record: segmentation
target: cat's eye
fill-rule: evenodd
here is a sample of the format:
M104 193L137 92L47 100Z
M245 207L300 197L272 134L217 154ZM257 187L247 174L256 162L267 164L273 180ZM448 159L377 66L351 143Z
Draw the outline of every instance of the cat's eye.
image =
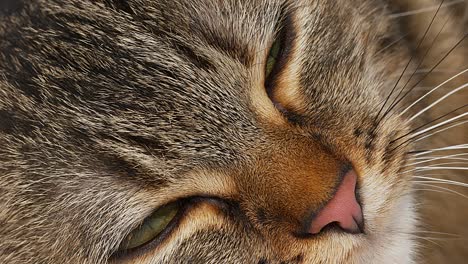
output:
M277 62L279 54L280 54L281 47L281 43L277 38L273 43L269 51L268 57L266 63L265 72L265 76L267 80L270 76Z
M122 251L126 251L136 249L148 243L158 237L170 224L176 217L181 208L180 207L179 203L172 203L158 209L143 221L143 223L141 224L128 235L121 244L120 249Z
M286 65L291 49L293 38L293 33L294 31L290 28L289 23L285 22L287 19L282 24L277 26L277 31L274 37L274 41L270 44L270 48L268 54L265 61L264 76L264 84L266 89L269 96L272 96L276 83L278 75ZM277 22L280 23L281 21Z

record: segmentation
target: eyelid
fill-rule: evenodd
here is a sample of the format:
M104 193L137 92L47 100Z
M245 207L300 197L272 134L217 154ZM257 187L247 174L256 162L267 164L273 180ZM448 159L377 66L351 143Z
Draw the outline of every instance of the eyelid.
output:
M279 45L280 49L274 66L269 75L265 80L265 88L270 99L272 99L276 80L281 72L284 68L290 56L293 44L295 33L293 29L291 17L287 13L283 12L283 13L278 21L277 29L274 40L271 45L270 50L275 41L279 41Z
M132 250L140 247L151 241L160 234L163 230L167 228L172 221L177 215L180 210L180 204L176 202L167 204L161 207L152 213L149 217L145 218L143 222L137 228L133 229L131 233L126 237L121 245L123 248L123 250Z
M133 263L136 259L141 258L152 252L156 251L167 243L170 243L171 236L177 234L179 226L183 225L182 222L190 215L192 211L197 209L201 204L209 204L216 207L221 211L226 212L231 211L226 207L230 207L233 202L224 198L209 196L192 196L194 197L183 198L174 202L176 203L180 203L180 208L173 220L168 224L164 230L159 233L156 237L147 243L139 247L125 251L124 249L113 253L109 260L112 263L117 263L124 262ZM155 212L160 208L166 206L164 205L152 212ZM139 227L137 226L133 228Z
M187 211L191 208L192 203L189 198L185 198L172 203L179 203L179 209L175 216L163 230L152 239L146 243L142 245L132 249L123 250L119 250L112 254L110 258L110 262L126 261L130 261L144 255L149 251L151 251L159 247L164 241L168 239L173 232L175 232L180 223L184 217ZM154 211L146 217L151 217L152 214L161 208L164 208L165 204ZM132 230L132 231L139 227L135 226Z
M281 43L275 38L274 42L271 44L268 55L267 54L265 69L265 75L266 79L268 79L271 73L277 62L277 59L280 54L281 48L282 50Z

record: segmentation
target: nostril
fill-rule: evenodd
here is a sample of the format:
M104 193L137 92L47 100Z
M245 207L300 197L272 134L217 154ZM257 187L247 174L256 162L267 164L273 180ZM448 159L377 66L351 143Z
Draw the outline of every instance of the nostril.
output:
M342 228L338 222L332 222L330 223L329 223L322 228L319 232L319 233L323 232L327 230L333 230L331 229L340 230L344 232L348 232Z
M361 207L356 198L355 191L357 179L356 173L352 170L351 170L345 174L345 175L335 194L332 198L317 214L313 219L308 230L309 234L319 234L325 227L336 225L340 227L344 231L350 233L363 233L363 223L364 221Z

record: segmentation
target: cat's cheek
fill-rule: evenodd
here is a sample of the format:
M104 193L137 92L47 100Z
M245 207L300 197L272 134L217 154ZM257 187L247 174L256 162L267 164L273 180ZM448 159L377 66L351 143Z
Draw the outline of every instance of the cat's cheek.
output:
M363 255L365 259L377 259L382 260L380 263L388 264L393 263L414 263L416 256L417 245L415 242L414 232L417 228L417 217L412 195L406 195L402 197L397 198L391 211L388 211L393 215L386 219L388 222L386 228L375 234L372 238L371 243L366 247Z
M413 256L415 251L414 240L414 230L416 229L417 219L415 211L413 194L407 181L406 180L393 182L397 177L388 177L379 174L369 175L363 181L361 191L364 204L363 208L366 221L365 225L366 231L366 241L359 247L361 251L355 255L360 259L378 259L380 263L412 263Z

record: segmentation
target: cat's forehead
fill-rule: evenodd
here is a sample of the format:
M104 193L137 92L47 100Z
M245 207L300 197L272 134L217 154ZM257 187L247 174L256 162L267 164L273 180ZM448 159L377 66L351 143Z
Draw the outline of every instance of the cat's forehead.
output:
M366 70L376 71L393 63L384 56L376 60L372 60L373 54L382 47L380 39L390 32L391 24L387 17L381 15L387 12L385 8L371 1L315 1L214 1L200 0L198 1L161 1L134 11L137 17L146 17L144 23L171 52L170 58L179 57L183 60L192 62L194 71L206 71L216 82L230 80L237 84L220 84L233 92L238 92L238 84L245 92L254 83L258 84L263 80L262 73L269 49L282 30L287 32L284 45L291 49L288 59L289 65L283 71L296 78L295 83L288 79L288 90L303 89L300 93L315 92L334 101L354 87L355 91L365 80ZM163 56L170 53L166 50L155 50ZM160 64L175 63L161 60ZM235 97L242 100L250 98ZM202 77L199 82L205 81Z
M330 55L346 57L352 49L363 49L362 43L356 43L357 38L372 38L385 28L388 23L384 18L376 19L383 10L377 8L374 3L367 1L354 1L350 4L346 1L294 1L275 0L271 1L262 0L248 1L218 1L198 0L196 1L156 1L147 6L142 5L136 9L142 17L146 16L149 25L154 24L153 30L161 36L161 40L166 42L175 39L182 41L193 48L213 48L249 66L257 62L255 58L262 55L280 29L290 24L289 30L301 29L297 37L300 43L308 46L308 56L326 57Z

